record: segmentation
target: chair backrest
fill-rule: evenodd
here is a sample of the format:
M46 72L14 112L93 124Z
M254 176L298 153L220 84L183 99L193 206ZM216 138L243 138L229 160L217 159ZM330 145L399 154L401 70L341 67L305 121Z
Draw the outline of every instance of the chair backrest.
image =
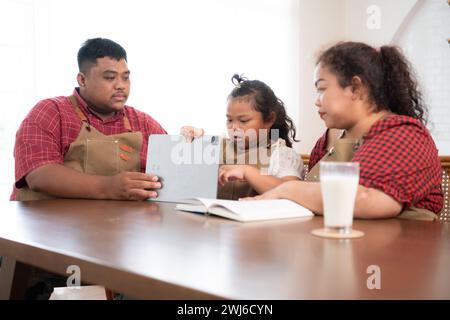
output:
M304 178L306 179L307 176L309 172L309 157L311 156L304 154L299 154L300 157L303 162L304 168Z
M439 220L443 222L450 222L450 207L449 209L450 203L450 156L441 156L440 159L442 170L442 189L444 198L444 202L443 207L439 216ZM301 157L304 163L304 167L305 177L306 177L308 173L309 155L302 154Z
M450 222L449 201L449 194L450 190L449 186L450 180L450 156L441 156L440 159L442 170L442 189L444 197L444 202L442 210L440 214L440 221L446 222Z

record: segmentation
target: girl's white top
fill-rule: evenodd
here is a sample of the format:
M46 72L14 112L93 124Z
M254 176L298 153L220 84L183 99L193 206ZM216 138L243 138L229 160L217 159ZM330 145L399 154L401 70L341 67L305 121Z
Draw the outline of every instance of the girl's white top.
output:
M267 174L280 178L288 176L293 176L297 177L302 180L304 177L304 169L303 162L300 156L293 148L287 147L285 142L283 139L279 139L271 146L272 150L269 167Z

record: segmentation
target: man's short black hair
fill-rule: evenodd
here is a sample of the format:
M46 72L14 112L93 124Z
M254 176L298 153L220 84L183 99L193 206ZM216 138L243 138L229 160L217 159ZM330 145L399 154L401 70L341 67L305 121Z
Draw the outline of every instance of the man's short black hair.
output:
M114 59L118 61L124 58L127 62L127 55L125 49L121 46L115 42L111 40L103 38L92 38L94 39L89 39L83 43L80 49L79 49L77 58L78 60L79 71L86 73L92 65L95 65L98 58L108 57Z

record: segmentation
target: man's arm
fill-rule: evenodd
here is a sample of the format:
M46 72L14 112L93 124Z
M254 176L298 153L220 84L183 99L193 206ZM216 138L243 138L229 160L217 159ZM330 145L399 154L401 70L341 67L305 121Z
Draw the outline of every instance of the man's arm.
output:
M101 176L85 174L59 164L48 164L40 167L30 172L25 178L28 185L31 190L39 192L44 192L53 196L65 198L104 199L121 200L143 200L156 197L158 193L153 190L161 187L157 177L137 172L125 172L112 176Z

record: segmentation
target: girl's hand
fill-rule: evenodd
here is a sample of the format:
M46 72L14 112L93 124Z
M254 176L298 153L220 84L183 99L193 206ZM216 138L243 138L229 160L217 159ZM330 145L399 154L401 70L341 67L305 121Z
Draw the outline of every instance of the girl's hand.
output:
M201 128L196 128L192 126L183 126L180 130L180 135L182 135L185 137L186 141L191 142L194 138L203 136L204 134L204 130Z
M245 178L247 167L246 165L224 165L220 167L219 173L219 177L218 181L220 186L224 186L227 183L231 181L245 181Z

